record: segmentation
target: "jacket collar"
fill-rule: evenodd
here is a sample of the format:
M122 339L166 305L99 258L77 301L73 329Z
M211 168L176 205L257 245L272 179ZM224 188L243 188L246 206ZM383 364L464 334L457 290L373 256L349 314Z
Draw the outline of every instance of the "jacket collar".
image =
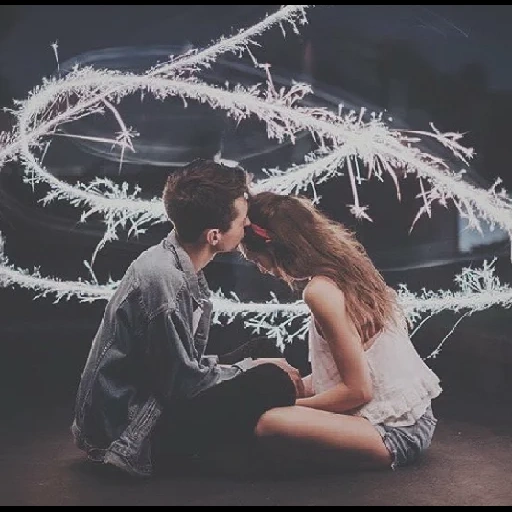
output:
M164 240L164 247L174 253L178 267L185 273L189 288L193 297L199 304L210 295L210 290L203 271L196 272L192 262L188 254L177 239L176 230L172 230Z

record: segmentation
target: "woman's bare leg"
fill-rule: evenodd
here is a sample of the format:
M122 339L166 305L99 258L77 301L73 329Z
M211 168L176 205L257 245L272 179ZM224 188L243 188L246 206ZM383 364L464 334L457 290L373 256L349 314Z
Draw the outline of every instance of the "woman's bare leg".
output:
M284 467L298 465L334 467L342 469L383 468L391 468L392 457L384 444L381 436L373 426L364 418L328 412L300 406L273 408L262 415L256 427L255 431L266 458L277 464L284 464Z

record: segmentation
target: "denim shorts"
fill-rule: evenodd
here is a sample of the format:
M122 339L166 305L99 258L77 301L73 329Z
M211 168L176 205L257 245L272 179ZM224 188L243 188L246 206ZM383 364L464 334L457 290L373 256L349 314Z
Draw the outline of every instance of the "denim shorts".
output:
M385 445L393 457L391 468L394 469L398 467L409 465L417 461L423 451L430 446L437 422L433 414L431 406L429 406L423 416L418 419L416 423L410 426L400 427L395 427L382 424L374 425L382 437Z

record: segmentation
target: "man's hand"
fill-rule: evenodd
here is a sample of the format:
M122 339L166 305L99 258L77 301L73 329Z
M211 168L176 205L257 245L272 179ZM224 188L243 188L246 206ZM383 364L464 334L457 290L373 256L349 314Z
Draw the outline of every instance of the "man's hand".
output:
M292 366L287 362L285 358L259 358L253 361L253 366L269 363L274 364L278 366L287 372L293 383L295 387L296 391L296 398L302 398L305 396L305 392L304 383L298 370L298 369Z

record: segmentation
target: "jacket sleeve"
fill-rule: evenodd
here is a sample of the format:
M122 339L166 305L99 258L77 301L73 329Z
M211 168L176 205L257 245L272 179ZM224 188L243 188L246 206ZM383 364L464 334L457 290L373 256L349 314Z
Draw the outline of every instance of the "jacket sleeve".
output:
M210 387L237 375L240 371L235 367L222 367L216 364L215 358L200 358L195 348L193 335L187 322L183 321L178 310L164 310L156 315L149 323L148 327L147 362L147 370L153 393L158 400L164 405L178 399L190 398Z

